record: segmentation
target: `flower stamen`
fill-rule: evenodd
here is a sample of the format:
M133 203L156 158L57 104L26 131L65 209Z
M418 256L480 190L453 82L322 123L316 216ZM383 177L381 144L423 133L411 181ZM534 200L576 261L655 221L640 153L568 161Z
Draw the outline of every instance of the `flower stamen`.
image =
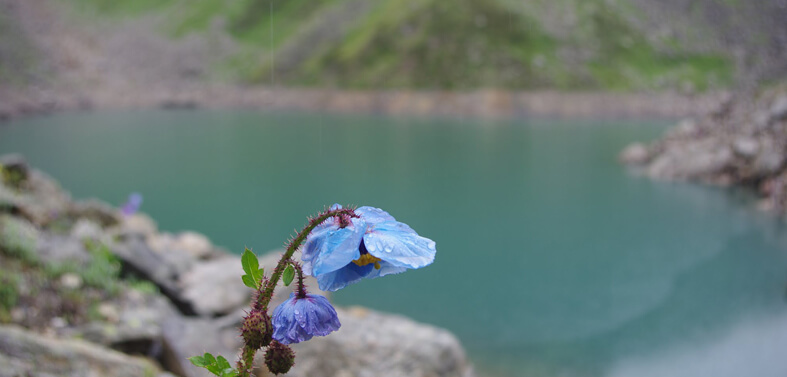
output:
M373 263L375 269L380 269L381 267L379 263L382 260L370 254L366 253L367 254L363 254L357 259L352 261L352 263L362 267Z

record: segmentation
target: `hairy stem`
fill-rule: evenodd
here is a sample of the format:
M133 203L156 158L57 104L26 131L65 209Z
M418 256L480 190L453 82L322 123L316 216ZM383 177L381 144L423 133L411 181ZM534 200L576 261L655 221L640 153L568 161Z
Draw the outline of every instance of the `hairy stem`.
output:
M239 377L250 377L254 358L256 351L250 347L244 345L237 367L238 367Z
M329 218L336 216L340 216L341 222L349 224L348 217L358 217L351 208L342 208L340 209L327 210L310 219L309 222L297 236L291 240L284 254L278 263L271 276L261 296L263 303L263 307L267 308L267 306L272 296L274 290L289 260L295 252L305 240L309 233L318 225Z
M330 209L325 211L310 219L307 225L290 241L284 254L281 258L274 270L270 278L257 293L257 297L252 300L252 308L267 311L267 308L277 284L282 274L288 263L292 263L298 272L298 295L305 296L305 289L303 283L303 274L300 264L291 260L294 253L300 246L313 229L324 221L332 217L338 216L342 228L350 224L350 217L358 217L352 208L343 208L341 209ZM237 365L238 367L239 377L250 377L254 357L256 350L248 346L244 345L242 354L239 359Z
M307 293L305 287L304 279L304 275L300 263L291 260L291 264L295 267L294 268L297 274L296 297L300 299L305 298Z

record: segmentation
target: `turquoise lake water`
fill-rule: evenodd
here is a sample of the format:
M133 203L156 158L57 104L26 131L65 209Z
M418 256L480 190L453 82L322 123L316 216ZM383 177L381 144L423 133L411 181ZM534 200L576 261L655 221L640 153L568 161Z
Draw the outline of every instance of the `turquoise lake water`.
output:
M401 314L451 330L461 339L480 376L695 377L786 376L787 364L781 355L787 347L787 234L783 220L754 209L754 197L742 191L678 183L655 182L627 171L616 162L617 153L629 142L655 139L665 131L665 122L496 121L200 110L61 114L0 123L0 153L19 152L60 181L77 198L97 197L118 206L133 190L144 194L143 211L149 213L165 231L196 230L236 253L249 246L259 253L279 247L312 214L333 203L379 206L437 243L437 261L427 268L356 284L333 295L337 305L359 305Z

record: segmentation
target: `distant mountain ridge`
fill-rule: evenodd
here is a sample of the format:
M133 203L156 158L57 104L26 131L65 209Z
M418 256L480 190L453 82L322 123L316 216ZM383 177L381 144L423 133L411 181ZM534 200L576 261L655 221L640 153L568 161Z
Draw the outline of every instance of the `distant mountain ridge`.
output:
M231 0L67 0L79 10L102 18L131 20L153 14L162 19L161 32L175 38L226 35L238 46L233 53L214 66L211 75L237 82L297 86L366 89L474 89L479 88L601 90L670 90L699 91L745 85L786 77L787 66L787 1L783 0L530 0Z

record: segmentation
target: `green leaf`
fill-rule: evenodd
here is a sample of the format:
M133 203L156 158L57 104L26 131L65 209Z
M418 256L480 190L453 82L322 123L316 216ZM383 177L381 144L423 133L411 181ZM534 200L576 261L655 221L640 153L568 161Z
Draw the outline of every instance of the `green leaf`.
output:
M233 369L227 360L222 356L214 357L211 353L206 353L202 356L195 356L187 359L195 366L204 368L213 374L220 377L237 377L237 371Z
M255 254L250 250L247 247L242 255L242 265L244 272L252 277L258 276L259 271L259 265L258 260Z
M237 377L238 375L238 373L235 369L231 368L230 368L223 371L221 377Z
M217 376L221 376L222 372L223 371L214 364L212 364L205 367L205 369L206 369L212 373Z
M221 371L225 371L226 369L230 369L232 368L229 362L222 356L218 356L217 359L217 366L223 370Z
M252 288L259 288L262 277L262 269L259 268L259 264L257 256L250 250L247 247L241 257L242 266L244 271L251 279L254 284L250 285L247 284L245 278L243 283Z
M203 357L204 357L206 363L207 364L203 367L215 375L219 376L222 370L218 368L216 364L216 360L213 355L209 353L205 353Z
M295 271L292 265L288 264L284 271L282 276L283 282L285 286L289 286L293 280L294 279Z
M202 356L194 356L187 359L194 365L198 367L205 367L207 364L205 360Z
M243 275L242 278L243 283L248 287L253 289L257 289L258 288L256 284L253 280L249 275Z

